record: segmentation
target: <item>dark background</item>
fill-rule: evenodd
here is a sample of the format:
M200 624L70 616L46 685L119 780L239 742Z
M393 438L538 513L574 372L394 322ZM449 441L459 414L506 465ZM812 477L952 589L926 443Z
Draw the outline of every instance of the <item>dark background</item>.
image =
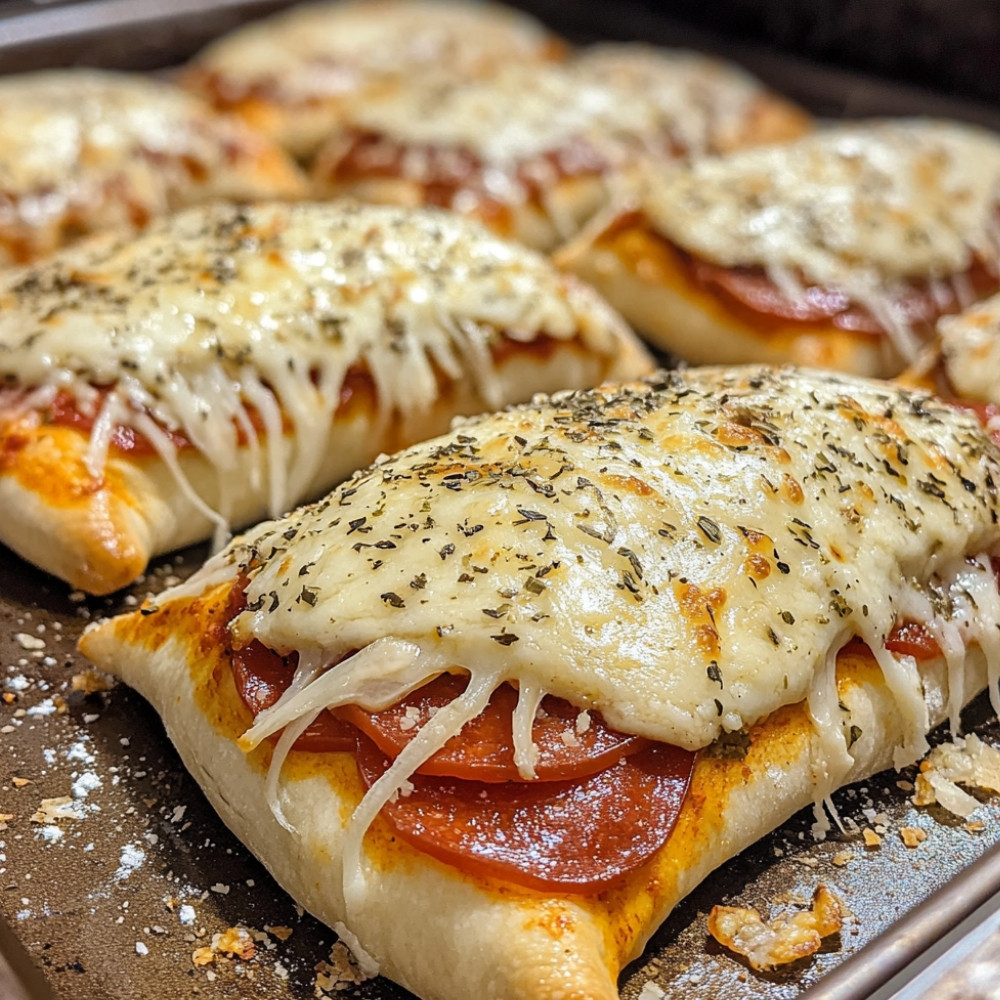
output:
M1000 108L1000 0L512 0L578 41L615 32L623 38L647 37L651 41L664 41L662 25L669 22L708 33L708 37L728 42L742 42L799 55L837 67L859 70L955 96L986 102ZM246 17L248 10L265 14L282 5L279 0L203 0L57 0L53 3L36 3L31 0L0 0L0 72L29 68L11 42L12 25L18 21L19 44L30 59L23 36L32 33L23 25L29 14L49 23L60 18L81 21L84 6L94 10L98 22L109 28L118 20L131 20L137 10L159 14L160 24L154 33L132 33L133 51L124 54L137 68L174 61L191 50L191 25L212 35ZM77 36L58 61L94 61L101 57L96 31L94 45L82 44ZM695 33L690 44L707 44ZM171 26L162 23L172 15L177 19ZM121 66L123 53L118 51L114 59ZM49 63L53 57L49 33Z
M648 8L704 27L728 37L764 41L781 48L840 65L866 70L950 93L987 100L1000 104L1000 2L996 0L673 0L667 3L650 0L640 4L620 4Z

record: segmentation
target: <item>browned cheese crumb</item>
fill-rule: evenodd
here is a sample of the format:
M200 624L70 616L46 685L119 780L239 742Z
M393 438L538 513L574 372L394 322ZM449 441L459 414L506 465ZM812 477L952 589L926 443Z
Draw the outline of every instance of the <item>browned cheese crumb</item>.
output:
M321 996L323 992L343 990L346 985L358 985L370 978L359 966L351 951L341 940L334 944L329 956L329 961L320 961L314 967L317 974L314 985L316 995Z
M112 681L106 676L94 670L88 670L75 674L71 677L71 689L88 695L108 690L112 687Z
M863 831L863 835L866 848L874 848L880 846L882 842L882 838L877 833L871 829L866 827Z
M224 931L213 936L212 943L213 950L217 953L221 952L245 960L253 958L256 948L251 935L245 927L238 926L229 928Z
M819 950L823 938L839 932L843 922L841 901L825 885L819 884L813 895L811 909L790 915L782 915L765 924L759 912L752 908L714 906L708 918L708 931L720 944L745 957L754 970L762 971L803 958Z
M41 824L53 824L62 819L81 819L81 814L74 809L74 800L68 796L40 800L39 809L30 818L31 822Z
M966 818L979 806L978 800L961 789L959 785L994 793L1000 792L1000 751L981 741L975 734L935 747L921 763L912 801L918 806L928 806L937 803L955 815Z
M196 949L192 954L192 960L195 966L203 966L213 963L217 955L221 954L247 961L254 957L257 948L250 933L245 927L235 926L214 934L210 945Z
M922 842L927 839L927 835L925 831L916 827L904 827L899 830L900 836L905 846L911 849L915 848Z

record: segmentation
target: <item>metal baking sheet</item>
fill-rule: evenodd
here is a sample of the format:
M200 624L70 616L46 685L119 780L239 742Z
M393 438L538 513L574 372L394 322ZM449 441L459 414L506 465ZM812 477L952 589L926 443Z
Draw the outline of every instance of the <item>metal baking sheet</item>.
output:
M0 815L0 888L1 945L36 997L148 1000L349 996L367 1000L403 1000L410 995L385 979L352 984L344 973L333 933L299 910L220 822L180 763L156 716L141 698L122 685L104 689L75 651L75 639L92 618L125 610L197 566L206 553L198 548L155 563L144 581L110 599L85 599L0 548ZM858 833L814 841L811 814L802 814L718 871L682 903L620 980L623 1000L706 998L781 1000L798 996L854 955L1000 843L1000 803L985 801L976 816L984 827L976 832L938 810L917 810L908 802L911 771L887 774L834 796L846 825L881 831L882 845L867 849ZM102 0L0 16L0 72L77 62L147 68L168 66L240 16L278 6L261 2L180 2L172 6L157 0ZM525 5L574 40L630 37L711 48L739 58L769 82L823 114L944 113L1000 127L1000 112L762 52L725 45L645 10L618 11L612 4L567 5L544 0ZM772 914L807 900L820 881L835 889L851 912L841 933L814 956L772 973L756 973L707 937L704 917L714 903L739 903ZM254 940L255 954L196 964L192 957L232 927L244 927ZM999 743L1000 731L984 698L966 713L966 728ZM43 800L66 798L69 815L53 823L40 822ZM921 826L928 838L915 849L905 848L898 833L903 826ZM965 915L955 900L946 901L942 926Z

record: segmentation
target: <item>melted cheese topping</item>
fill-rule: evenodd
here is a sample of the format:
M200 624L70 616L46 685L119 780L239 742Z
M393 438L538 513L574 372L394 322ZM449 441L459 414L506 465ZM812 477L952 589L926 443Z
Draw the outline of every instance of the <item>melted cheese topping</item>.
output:
M720 159L703 159L686 168L646 175L640 182L642 207L653 225L673 242L700 258L728 267L764 267L784 293L794 300L803 294L802 282L845 291L854 302L866 306L911 358L914 350L902 312L891 305L905 281L944 280L963 274L977 258L995 270L1000 250L997 203L1000 198L1000 139L970 126L920 120L834 127L786 145L761 147Z
M1000 665L994 634L1000 625L1000 603L986 557L969 563L965 557L996 552L1000 455L972 417L905 389L831 374L762 369L706 370L663 375L658 382L567 395L461 425L453 434L407 450L364 471L320 503L247 533L195 579L249 573L248 607L232 624L237 642L256 638L282 654L296 649L313 663L335 661L384 637L414 645L429 664L444 663L599 710L613 727L694 749L810 695L834 651L857 634L873 647L912 729L906 752L918 747L926 720L918 682L905 661L885 652L885 640L905 609L923 596L934 620L956 623ZM818 726L837 727L841 717L821 694L811 700ZM831 775L844 757L831 753Z
M487 405L500 405L500 387L489 347L502 336L524 343L543 335L559 340L579 339L592 351L613 360L629 333L623 322L589 288L558 272L541 256L492 236L476 224L433 210L404 210L336 203L197 208L165 219L135 239L98 238L33 269L11 272L0 284L0 379L37 390L29 401L43 407L58 387L73 391L82 410L96 416L90 454L93 470L101 469L110 431L117 423L136 427L180 474L168 436L156 427L178 428L217 466L222 502L217 521L224 528L233 491L248 487L230 475L241 430L255 457L257 479L267 478L271 513L278 514L304 495L326 447L345 376L357 364L370 371L383 415L422 413L439 398L439 375L472 381ZM261 420L266 437L260 442L247 410L252 407ZM111 387L101 409L95 386Z
M959 397L1000 405L1000 294L959 315L942 319L938 325L941 353L948 379Z
M66 219L85 230L133 225L135 212L156 216L185 204L217 197L249 199L300 194L301 179L283 158L278 161L282 172L270 176L250 170L243 164L263 155L278 157L276 149L235 121L225 120L192 96L168 84L140 76L91 70L61 70L0 78L0 231L15 224L40 229ZM117 195L107 189L117 184Z
M493 76L468 83L428 79L359 104L346 119L351 126L381 135L396 143L469 152L492 168L510 171L546 154L562 154L564 170L593 169L595 156L607 166L633 159L640 153L672 157L683 151L703 152L731 135L763 88L739 70L691 53L606 45L568 65L512 65ZM404 162L405 175L417 180L430 179L417 149ZM486 178L495 197L510 201L501 178ZM589 153L578 164L573 159L582 155L573 145L585 144Z
M463 77L489 72L511 62L546 58L553 44L553 36L533 18L496 3L451 3L446 0L361 0L357 2L329 2L304 5L286 13L247 26L208 47L195 61L197 67L218 74L229 98L234 99L261 86L273 90L278 99L293 103L331 96L340 96L389 80L408 80L415 71L443 71Z
M582 78L603 82L623 94L630 93L632 101L652 102L659 112L660 128L666 123L672 138L685 152L695 154L726 150L754 141L747 133L748 118L761 98L775 99L757 79L734 64L693 51L664 49L637 43L627 44L605 43L584 48L574 64ZM805 129L805 116L795 127Z

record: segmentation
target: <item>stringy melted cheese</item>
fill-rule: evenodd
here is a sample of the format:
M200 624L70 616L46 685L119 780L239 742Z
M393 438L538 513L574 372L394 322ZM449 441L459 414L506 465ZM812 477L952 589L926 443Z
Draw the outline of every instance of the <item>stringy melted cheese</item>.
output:
M468 670L475 679L511 680L529 692L545 691L600 712L615 727L694 750L810 695L834 651L857 634L873 648L910 728L905 754L918 754L928 719L913 662L885 651L885 640L906 610L923 600L932 621L961 628L966 641L982 645L997 674L1000 603L987 556L996 552L1000 455L972 417L938 403L930 395L832 374L762 369L704 370L662 375L660 382L570 394L464 424L450 435L412 448L359 474L323 501L247 533L186 586L246 572L248 608L231 625L237 643L255 638L282 654L296 650L312 664L336 661L381 639L414 646L412 673L444 663ZM843 713L820 697L813 712L829 746L842 739ZM276 717L263 727L274 730L287 722Z
M415 72L444 71L462 78L492 71L511 62L544 58L550 53L554 37L535 19L499 4L449 2L445 0L363 0L354 3L330 2L307 5L247 26L211 45L194 61L197 67L218 74L229 98L233 99L262 87L272 89L279 99L293 103L346 94L392 80L409 81Z
M471 153L493 171L544 170L544 164L531 162L549 154L559 154L565 171L614 166L633 160L641 153L671 158L681 152L702 152L733 138L753 99L763 94L763 88L740 70L692 53L607 45L567 65L511 65L489 78L463 83L432 78L357 105L347 120L351 126L406 145ZM416 148L404 159L404 173L414 180L427 180L425 163ZM515 184L511 178L486 177L492 195L502 200L516 200L503 186Z
M1000 199L1000 139L972 126L922 120L836 126L791 143L745 150L725 158L700 160L688 167L644 175L639 184L641 205L653 225L673 242L698 257L728 267L764 267L779 288L794 301L804 293L801 282L842 291L869 310L893 338L905 357L913 357L914 345L903 314L892 303L908 281L946 281L963 274L977 258L995 271L1000 251L997 204Z
M302 195L303 183L296 171L268 142L237 123L223 118L187 93L164 82L124 73L71 69L10 76L0 80L0 232L18 225L37 232L67 224L79 229L130 228L138 215L156 216L183 205L218 197L245 199ZM257 157L278 157L274 174L258 172Z
M249 485L230 476L241 431L255 457L254 490L266 476L271 515L285 511L306 493L326 447L345 375L356 364L372 374L382 416L421 414L438 399L440 374L475 384L486 406L503 403L490 347L502 336L525 343L544 335L559 340L576 339L611 362L630 334L622 321L589 288L558 272L542 257L493 236L475 224L434 210L406 210L333 203L197 208L164 220L133 240L102 238L69 250L34 269L12 272L0 284L0 378L34 391L27 400L43 407L59 387L74 392L80 408L96 417L90 452L91 472L99 475L114 425L130 425L146 436L184 483L171 442L161 428L179 428L217 468L223 508L213 517L223 529L233 492ZM247 411L254 408L266 432L260 441ZM102 408L93 386L111 387Z
M948 379L957 396L1000 405L1000 295L996 295L957 316L944 318L938 324L941 354Z

